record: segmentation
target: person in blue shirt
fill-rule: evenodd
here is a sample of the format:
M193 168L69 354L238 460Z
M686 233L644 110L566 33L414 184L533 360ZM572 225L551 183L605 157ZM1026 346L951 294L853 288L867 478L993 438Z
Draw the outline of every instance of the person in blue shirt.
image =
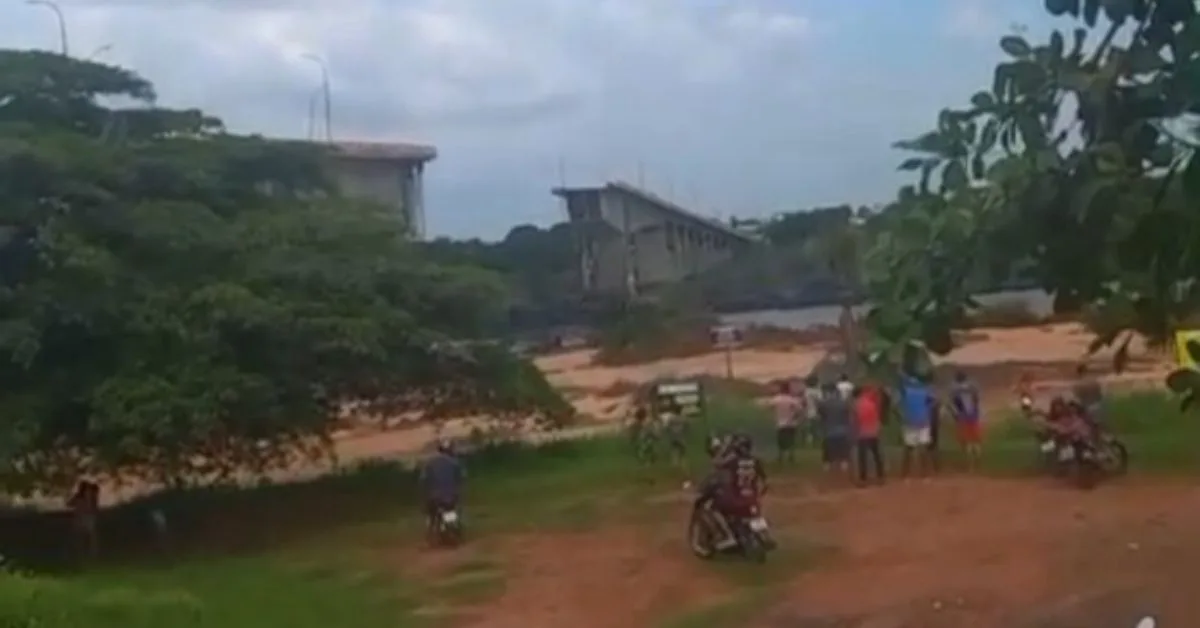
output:
M958 439L966 455L969 470L977 470L981 453L981 440L982 436L981 425L980 393L977 387L970 381L965 372L959 371L956 375L956 379L951 395L951 406L957 428Z
M906 373L901 379L899 397L902 425L902 436L904 451L902 466L902 476L910 477L914 458L916 458L918 476L925 476L930 468L930 446L932 442L931 426L933 395L929 385L922 379Z

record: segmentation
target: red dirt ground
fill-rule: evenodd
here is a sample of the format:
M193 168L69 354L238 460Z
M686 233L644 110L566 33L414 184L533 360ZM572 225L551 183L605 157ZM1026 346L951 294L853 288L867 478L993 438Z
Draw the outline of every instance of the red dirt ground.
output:
M781 533L836 549L803 574L781 583L776 606L736 624L766 628L1130 628L1141 613L1157 613L1164 628L1195 626L1200 613L1200 595L1194 580L1200 571L1200 485L1131 479L1082 493L1044 479L1002 480L943 478L929 482L816 493L802 484L778 487L769 504L772 522ZM691 558L678 535L687 506L671 504L658 524L606 528L598 531L510 538L501 543L507 577L505 594L471 613L470 628L553 626L580 628L651 627L732 593L734 585L709 565Z

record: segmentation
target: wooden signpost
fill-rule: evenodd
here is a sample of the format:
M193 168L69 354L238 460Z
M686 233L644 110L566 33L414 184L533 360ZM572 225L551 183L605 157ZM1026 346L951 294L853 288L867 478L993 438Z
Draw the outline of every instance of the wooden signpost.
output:
M713 327L710 332L710 336L714 347L723 350L725 354L726 370L726 377L731 380L734 378L733 355L733 350L741 345L743 337L741 329L731 325L723 325L721 326Z

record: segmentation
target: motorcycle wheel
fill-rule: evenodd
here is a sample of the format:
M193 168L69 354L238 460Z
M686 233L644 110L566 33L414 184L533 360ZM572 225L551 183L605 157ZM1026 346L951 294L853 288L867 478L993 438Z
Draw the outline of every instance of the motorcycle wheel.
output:
M747 530L739 534L739 542L743 555L752 562L760 564L765 562L767 557L768 549L762 538L758 534Z
M1123 475L1127 472L1129 460L1127 447L1120 440L1113 439L1105 444L1107 450L1106 454L1109 464L1106 471L1114 475Z
M441 524L439 528L439 543L445 547L455 547L461 544L463 539L463 532L460 525L449 525Z
M705 560L713 558L716 554L716 550L713 538L713 532L701 513L695 510L690 518L687 533L689 546L694 555Z

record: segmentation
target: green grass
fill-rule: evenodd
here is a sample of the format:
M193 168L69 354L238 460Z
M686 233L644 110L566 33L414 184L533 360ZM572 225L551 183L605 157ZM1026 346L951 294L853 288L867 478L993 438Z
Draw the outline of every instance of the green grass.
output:
M683 477L696 478L707 466L700 448L706 429L741 429L770 444L772 430L766 412L740 399L716 399L707 422L692 433L692 452L684 469L639 464L625 436L601 437L535 447L510 445L488 449L467 460L470 477L465 511L472 540L457 563L434 572L410 569L404 554L421 542L414 475L400 463L374 463L311 481L238 490L212 489L150 498L114 511L103 522L109 561L82 574L34 577L0 576L0 628L123 628L192 626L199 628L301 628L344 624L352 617L354 627L439 627L458 609L476 606L504 592L508 580L504 565L489 553L488 540L513 531L557 529L584 530L616 518L645 516L644 498L677 490ZM1200 472L1200 421L1179 414L1172 399L1145 392L1113 399L1108 421L1131 449L1133 472ZM684 614L668 625L674 628L736 626L775 595L780 582L819 559L817 550L785 535L779 553L764 567L735 563L716 565L734 587L728 599ZM1008 474L1034 467L1034 444L1029 428L1014 420L987 433L985 471ZM146 562L139 525L149 505L166 507L179 539L178 554L170 561ZM4 553L22 558L21 550L42 546L11 543L16 525L0 531ZM46 521L30 518L24 539L53 538ZM809 449L789 473L809 474L818 465L817 452ZM943 438L948 459L955 458L952 427L947 423ZM894 468L898 452L889 446L888 461Z
M1177 399L1156 392L1138 392L1110 398L1106 404L1105 423L1114 434L1124 442L1130 453L1132 472L1177 474L1200 472L1200 416L1180 413ZM985 470L998 473L1010 473L1035 468L1036 458L1033 427L1014 413L986 434L984 462Z
M75 575L24 577L0 575L0 628L124 628L193 626L199 628L298 628L343 625L351 617L356 628L438 626L457 608L477 604L505 591L504 567L474 553L486 550L486 539L509 532L533 529L586 529L629 511L634 515L647 509L627 508L647 496L678 488L682 477L698 475L706 464L700 448L707 428L764 429L763 418L738 400L715 400L707 422L693 430L686 469L638 463L624 435L557 442L539 447L512 444L488 448L469 457L465 511L472 540L467 559L443 573L406 573L385 563L404 561L403 552L422 543L415 475L400 462L374 462L302 483L262 485L245 489L215 488L151 497L118 508L101 518L107 562ZM44 518L32 517L3 529L4 552L27 564L54 564L54 557L32 553L64 537L51 533ZM177 543L173 560L149 560L143 532L146 512L156 506L167 511ZM13 536L44 541L25 545L9 541Z

